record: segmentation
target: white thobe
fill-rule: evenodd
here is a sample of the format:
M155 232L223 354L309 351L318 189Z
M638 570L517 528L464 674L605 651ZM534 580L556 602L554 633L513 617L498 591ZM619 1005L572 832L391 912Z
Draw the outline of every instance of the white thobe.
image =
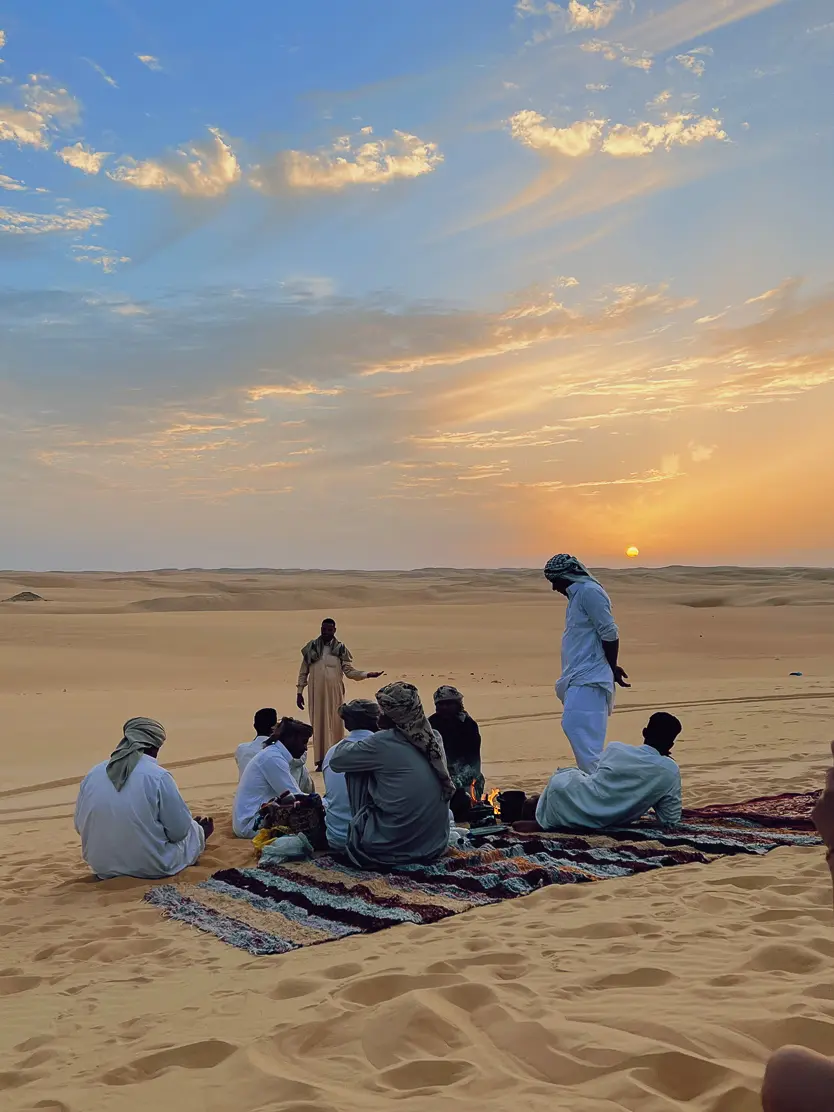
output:
M675 761L647 745L633 746L613 741L607 747L595 771L589 775L578 769L558 770L551 778L539 800L536 811L536 821L544 830L568 828L598 829L633 823L652 808L661 824L674 825L680 821L682 811L680 770Z
M233 802L233 830L236 836L242 838L252 838L255 833L255 825L261 806L285 793L301 794L299 786L292 774L290 766L293 758L281 741L275 741L255 755L247 765L241 777Z
M334 770L330 767L332 756L336 754L342 742L340 741L326 752L322 766L325 785L325 795L323 800L325 811L325 821L328 844L331 849L345 849L349 825L352 817L345 774ZM359 729L351 732L342 741L361 740L372 735L372 731Z
M268 739L268 735L259 735L250 742L243 743L236 748L235 758L239 772L239 780L250 761L263 749ZM315 790L315 786L306 764L306 757L290 759L290 770L302 793L311 795Z
M612 616L610 599L600 583L590 580L569 585L567 592L568 602L561 652L562 673L556 685L556 692L563 705L562 727L571 745L579 768L591 773L596 767L603 750L608 718L613 708L614 696L614 677L601 643L619 640L619 630Z
M81 838L83 857L94 873L102 879L126 876L148 879L156 879L174 875L197 861L205 846L205 833L194 820L170 773L159 765L154 757L143 754L120 792L106 774L107 761L100 763L87 774L80 787L75 814L75 829Z

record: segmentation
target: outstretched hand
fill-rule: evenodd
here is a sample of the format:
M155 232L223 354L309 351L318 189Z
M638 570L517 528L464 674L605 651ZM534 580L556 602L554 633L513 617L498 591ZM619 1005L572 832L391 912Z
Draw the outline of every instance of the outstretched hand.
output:
M613 669L614 679L616 684L624 688L630 688L631 684L627 682L628 676L622 667L617 666Z
M829 853L834 853L834 767L830 767L827 772L824 789L812 812L812 820ZM831 742L831 749L834 756L834 742Z
M381 677L385 675L385 671L371 671L367 673L367 679L376 679Z

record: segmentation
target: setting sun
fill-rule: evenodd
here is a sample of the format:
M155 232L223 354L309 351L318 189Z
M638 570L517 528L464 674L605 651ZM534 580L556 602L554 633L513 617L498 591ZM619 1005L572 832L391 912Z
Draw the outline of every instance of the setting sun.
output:
M632 545L627 548L625 553L628 558L632 559L636 558L639 554L639 549L635 546Z

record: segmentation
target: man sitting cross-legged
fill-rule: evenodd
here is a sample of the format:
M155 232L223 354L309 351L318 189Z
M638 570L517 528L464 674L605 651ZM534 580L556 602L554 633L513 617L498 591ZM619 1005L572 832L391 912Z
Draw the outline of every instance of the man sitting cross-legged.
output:
M576 768L557 770L540 796L527 801L525 815L531 818L535 806L535 820L516 824L518 831L574 829L597 829L630 824L652 809L663 825L675 825L681 819L681 779L678 764L669 756L682 727L679 720L669 713L659 712L652 715L643 731L644 745L636 746L613 742L607 746L594 772L586 773Z
M235 752L235 759L238 767L240 780L249 762L267 745L278 723L278 716L275 708L262 708L255 713L253 725L257 736L251 741L238 745ZM301 792L308 794L315 792L315 786L306 764L306 750L304 756L290 760L290 771Z
M233 803L232 825L235 835L240 838L253 838L261 806L274 799L289 798L304 794L292 772L291 766L293 761L305 757L313 728L306 723L290 718L283 718L275 728L262 749L247 765L241 777Z
M125 722L122 739L108 761L99 763L85 777L80 787L75 814L75 828L81 838L83 858L100 879L109 879L121 876L156 879L172 876L197 862L214 828L212 818L192 817L170 773L157 763L157 755L166 738L165 729L158 721L137 716Z
M373 869L406 864L435 862L447 849L450 833L449 802L454 791L445 760L442 741L426 719L417 689L409 683L392 683L376 693L381 713L379 731L359 740L343 739L334 750L328 766L333 772L345 774L352 818L347 835L346 852L358 867Z

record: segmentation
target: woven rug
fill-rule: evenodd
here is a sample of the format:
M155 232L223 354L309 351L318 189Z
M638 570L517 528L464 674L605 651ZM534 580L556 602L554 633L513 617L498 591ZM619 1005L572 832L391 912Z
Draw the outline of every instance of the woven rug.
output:
M752 799L743 803L710 805L702 808L686 810L684 818L709 821L718 818L730 818L750 820L760 825L808 830L814 829L811 815L813 808L820 796L820 790L803 793L787 793L776 796Z
M198 885L168 884L150 890L144 898L171 918L184 922L254 955L274 954L349 936L377 931L396 925L433 923L468 910L522 896L549 885L595 882L683 864L706 863L723 856L742 854L762 855L780 846L810 846L820 841L813 833L737 819L693 816L673 830L664 830L649 821L599 834L561 833L523 836L508 832L483 839L476 850L454 850L433 866L407 866L385 873L361 871L330 855L303 862L255 868L222 870Z

